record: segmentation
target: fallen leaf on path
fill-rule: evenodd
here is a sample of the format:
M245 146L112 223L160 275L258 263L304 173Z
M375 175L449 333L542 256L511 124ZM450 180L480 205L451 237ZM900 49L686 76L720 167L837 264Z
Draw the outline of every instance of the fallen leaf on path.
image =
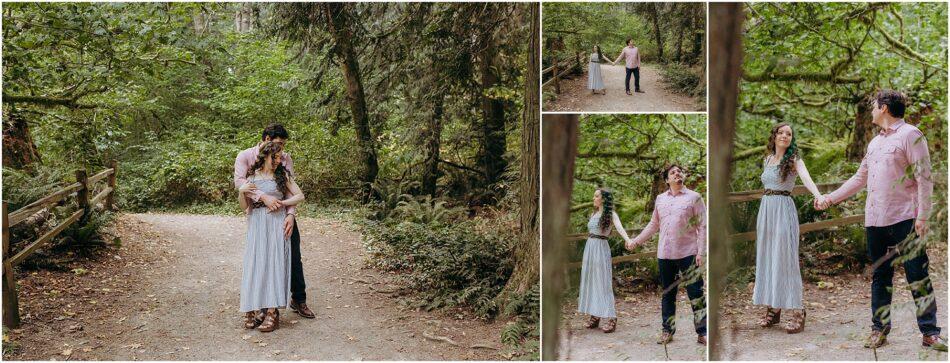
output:
M249 335L243 335L242 338L243 340L247 340L251 338L253 336Z
M267 343L262 341L258 343L258 346L263 347L265 347L269 344Z
M69 357L72 353L72 349L70 348L66 348L68 349L64 349L61 353L61 355Z

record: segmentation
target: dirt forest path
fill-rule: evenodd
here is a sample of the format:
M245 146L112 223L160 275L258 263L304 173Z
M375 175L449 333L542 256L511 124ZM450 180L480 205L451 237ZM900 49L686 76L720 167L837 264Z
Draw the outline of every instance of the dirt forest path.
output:
M751 306L751 285L744 291L727 297L721 320L724 328L722 335L724 349L723 358L727 360L763 360L767 361L788 360L875 360L874 351L863 347L864 340L870 332L870 282L866 275L846 274L822 280L832 286L819 288L816 283L806 283L804 293L807 311L806 328L801 334L788 335L780 326L764 329L757 326L756 322L764 312L760 306ZM912 298L901 267L895 275L892 330L888 337L887 344L877 350L877 360L932 360L947 361L948 354L921 347L921 336L916 324ZM946 337L948 324L946 252L929 253L931 264L930 272L934 286L938 312L938 324L942 329L941 335ZM783 313L781 325L786 318Z
M588 82L587 73L561 82L561 93L556 100L545 102L544 111L582 112L681 112L704 111L703 102L699 102L687 96L674 93L666 89L667 85L662 80L659 66L652 64L642 64L641 69L641 75L640 82L641 88L645 93L634 93L626 96L624 83L626 74L625 66L621 64L617 65L602 64L602 72L606 89L606 94L593 94L587 87ZM631 92L634 87L634 80L631 75Z
M359 233L332 219L301 218L299 225L309 304L317 316L315 320L303 318L288 310L282 311L280 329L269 334L243 328L238 310L245 225L242 217L162 214L120 215L115 232L124 242L114 257L119 267L109 277L90 266L82 278L62 277L71 282L52 295L42 280L55 278L45 271L25 278L20 310L27 315L21 328L9 333L19 350L9 356L4 348L4 359L23 360L427 360L500 359L498 337L504 322L486 323L472 319L461 312L424 313L403 308L389 293L397 287L390 283L391 275L364 267L364 255ZM39 305L54 305L53 309L43 310Z
M667 345L665 351L663 345L655 344L662 330L660 312L660 296L658 292L620 294L616 295L618 320L616 332L607 334L598 329L588 329L584 327L587 317L577 312L576 296L570 297L563 311L564 323L561 333L561 359L579 361L618 361L622 360L645 361L662 361L666 360L687 361L700 361L706 358L706 347L695 342L697 337L693 325L693 317L685 291L680 290L677 300L676 327L677 331L672 342Z

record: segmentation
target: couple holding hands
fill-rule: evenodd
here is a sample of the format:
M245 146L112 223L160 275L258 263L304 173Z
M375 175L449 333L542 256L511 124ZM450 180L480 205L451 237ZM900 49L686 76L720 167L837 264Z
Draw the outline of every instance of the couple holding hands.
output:
M882 89L872 100L872 121L881 131L868 143L867 152L855 174L833 193L821 195L799 154L792 126L783 122L774 126L769 139L761 179L766 189L759 207L756 228L756 269L753 303L765 306L764 314L758 323L764 329L779 323L782 310L792 310L792 316L783 327L790 335L804 330L806 314L803 303L803 291L799 260L799 227L797 209L791 196L797 175L814 198L813 207L821 211L847 199L866 187L865 226L867 248L873 271L871 289L872 330L865 343L866 348L876 348L884 345L891 326L891 307L895 257L901 256L917 310L917 324L922 336L922 346L946 351L946 343L937 324L936 305L928 270L929 262L924 245L915 241L926 235L933 188L929 153L923 133L916 127L906 123L903 119L908 100L901 92Z
M662 331L657 343L662 345L672 341L675 330L676 295L681 284L685 286L694 314L694 327L697 334L697 343L706 345L706 323L705 300L702 276L702 265L705 252L706 226L706 213L702 195L683 186L686 171L676 165L670 165L661 174L670 189L657 196L651 220L639 235L632 239L628 237L614 208L613 195L609 190L602 188L596 190L593 199L595 210L587 223L589 234L584 251L577 311L590 316L585 326L590 329L598 327L602 319L606 319L601 329L607 334L616 330L617 318L612 283L612 265L610 248L607 239L612 230L616 230L626 242L626 248L630 250L650 240L656 233L660 234L657 252L660 281L663 289L661 307Z
M626 95L632 95L630 88L630 79L632 74L634 78L635 92L644 93L641 89L640 84L640 67L641 63L640 58L639 49L633 45L633 40L628 38L626 41L626 45L615 60L611 60L604 56L599 45L594 45L593 52L590 56L588 71L588 89L592 90L592 93L602 92L602 94L606 94L606 87L604 84L601 67L601 63L610 63L615 65L621 59L625 59L625 67L626 71L625 82Z

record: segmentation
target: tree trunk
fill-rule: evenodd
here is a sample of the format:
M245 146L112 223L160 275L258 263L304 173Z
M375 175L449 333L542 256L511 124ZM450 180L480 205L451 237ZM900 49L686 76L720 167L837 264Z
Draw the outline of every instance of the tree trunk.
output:
M692 6L692 4L687 4L673 3L674 9L678 6L682 7L683 6L687 7L685 11L681 11L680 14L681 18L679 22L680 25L676 42L676 51L675 60L678 62L682 62L683 58L683 46L685 35L688 29L690 29L691 24L691 20L692 20L690 16L682 16L692 11L688 7Z
M482 126L482 167L485 171L486 185L494 184L499 180L506 167L504 156L506 149L504 104L501 100L494 99L487 95L489 89L497 85L498 79L494 69L497 53L493 32L487 32L482 43L482 49L479 55L479 68L481 80L480 87Z
M255 4L245 2L240 4L240 8L235 12L235 31L239 33L244 33L253 30L255 24L257 23L256 18L259 14Z
M850 142L846 149L846 156L849 161L858 161L862 160L865 154L867 146L874 135L874 126L872 122L872 106L870 102L873 96L868 95L856 104L856 113L854 119L852 135Z
M646 205L644 210L652 212L655 204L656 198L659 194L667 190L668 186L666 183L665 178L661 175L663 166L659 168L651 171L652 177L651 190L651 194L647 205Z
M444 95L437 95L433 107L433 113L424 132L426 154L423 171L422 180L422 193L431 195L432 197L436 196L437 183L439 176L439 171L438 166L440 158L440 152L442 128L442 120L444 112Z
M706 61L705 52L706 46L705 48L706 43L704 40L706 33L704 22L704 15L702 11L695 11L693 15L694 26L690 28L693 30L693 35L691 64L698 62L705 67Z
M651 9L650 14L653 25L653 29L655 40L658 50L658 61L662 63L664 58L663 53L664 50L662 34L660 28L660 17L658 5L654 2L655 3L651 3Z
M372 194L372 185L375 181L379 170L375 143L373 141L369 124L369 118L356 50L351 42L353 38L353 34L348 25L350 21L346 13L348 4L340 3L324 3L322 5L330 33L336 45L335 52L341 63L342 72L345 80L347 100L352 114L353 124L357 138L357 144L364 169L359 178L362 185L363 200L368 200Z
M195 34L200 35L204 33L207 28L208 24L207 19L207 15L204 10L204 8L199 8L194 10L193 15L193 27Z
M539 262L540 258L539 245L539 149L540 145L539 124L540 101L539 96L539 49L538 38L540 13L538 4L530 4L531 31L529 35L527 69L525 76L525 91L524 108L521 132L521 160L519 194L519 219L520 231L519 242L514 251L515 261L515 268L501 295L503 303L512 293L523 294L539 282Z
M541 146L543 150L542 178L545 182L542 197L544 207L542 211L542 241L544 253L542 275L543 273L542 308L543 319L542 332L542 359L548 361L558 360L558 347L561 322L561 306L563 295L567 285L566 267L567 245L564 240L569 231L569 214L573 184L578 137L578 114L550 114L545 116L542 124L543 142Z
M709 147L709 215L708 226L729 226L728 198L730 175L730 161L734 145L735 129L735 120L737 112L739 85L743 52L741 43L743 14L743 3L711 3L709 7L709 18L714 20L709 26L710 32L710 59L715 61L710 63ZM721 295L729 269L731 245L728 234L728 228L709 228L709 281L708 328L710 332L710 361L722 360L722 337L719 318L720 317Z
M5 119L3 120L2 141L2 148L3 156L2 161L3 167L7 167L15 169L28 169L33 163L42 161L31 135L29 124L22 114L9 107L10 112L5 112Z

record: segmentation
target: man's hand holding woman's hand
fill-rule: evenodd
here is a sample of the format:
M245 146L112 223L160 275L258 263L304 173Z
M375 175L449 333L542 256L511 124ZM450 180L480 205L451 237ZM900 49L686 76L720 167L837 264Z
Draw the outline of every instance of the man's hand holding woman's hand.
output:
M625 248L629 251L632 251L636 246L636 245L633 240L627 240L625 244Z

